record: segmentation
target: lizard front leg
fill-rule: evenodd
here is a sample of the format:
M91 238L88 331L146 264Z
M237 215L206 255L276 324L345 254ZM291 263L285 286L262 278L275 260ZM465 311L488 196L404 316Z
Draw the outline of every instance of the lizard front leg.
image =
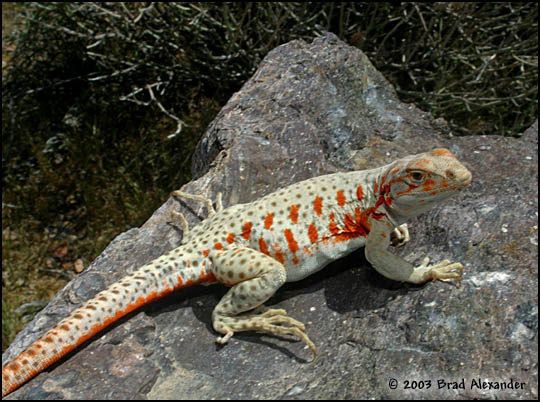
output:
M454 280L460 282L462 277L463 267L461 263L451 263L448 259L433 265L428 265L429 259L424 259L423 263L416 267L411 264L400 257L393 254L388 250L391 240L392 224L383 220L379 221L372 221L372 227L365 244L365 254L367 259L377 271L386 277L398 281L402 281L417 284L421 284L433 280L439 280L443 281Z
M236 248L209 255L213 265L213 271L217 280L232 287L215 308L212 315L214 329L225 336L217 338L217 343L224 344L237 332L244 331L257 331L280 335L292 335L305 342L315 355L316 350L314 345L305 332L304 324L288 316L284 309L266 309L261 305L267 300L285 283L286 275L284 266L272 258L260 252L247 248ZM245 313L255 308L255 312Z

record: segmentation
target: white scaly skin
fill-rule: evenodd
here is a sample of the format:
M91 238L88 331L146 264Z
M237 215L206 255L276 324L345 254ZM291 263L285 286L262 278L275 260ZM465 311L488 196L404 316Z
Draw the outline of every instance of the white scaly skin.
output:
M391 279L418 284L433 280L460 280L463 268L460 263L451 263L446 260L430 266L427 261L416 267L388 251L389 244L402 245L410 239L405 221L421 213L458 192L471 182L471 173L446 149L436 149L427 153L409 156L377 169L319 176L286 187L251 203L235 205L222 210L219 197L217 214L209 199L176 191L173 195L204 202L210 216L190 231L184 216L176 215L184 233L181 245L108 288L76 310L2 369L2 393L4 397L100 331L131 311L177 289L196 284L221 283L232 287L216 307L212 315L214 329L223 335L216 340L225 344L236 332L252 330L281 335L292 335L304 341L315 354L315 346L305 333L305 326L281 309L265 309L263 305L286 281L297 281L322 269L329 263L363 246L368 260L378 272Z

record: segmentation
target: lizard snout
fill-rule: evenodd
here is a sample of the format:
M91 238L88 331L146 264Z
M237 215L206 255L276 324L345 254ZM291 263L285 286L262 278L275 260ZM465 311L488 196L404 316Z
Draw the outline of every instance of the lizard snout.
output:
M465 168L461 168L455 175L455 179L459 184L461 187L465 187L469 185L470 184L472 180L472 176L471 172L467 169Z
M447 178L455 182L460 188L468 186L472 180L472 175L470 171L462 166L458 166L460 167L455 167L446 171L445 174Z

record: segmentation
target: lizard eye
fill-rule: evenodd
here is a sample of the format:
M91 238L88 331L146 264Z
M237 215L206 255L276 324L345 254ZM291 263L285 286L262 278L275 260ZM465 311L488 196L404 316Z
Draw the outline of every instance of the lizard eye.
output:
M411 171L409 175L413 182L419 183L423 181L425 177L425 175L423 172L419 171Z

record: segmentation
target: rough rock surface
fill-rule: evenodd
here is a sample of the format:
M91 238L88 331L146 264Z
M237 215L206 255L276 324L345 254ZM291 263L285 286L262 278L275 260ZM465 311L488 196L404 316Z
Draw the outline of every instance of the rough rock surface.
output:
M446 145L471 168L475 179L464 193L411 222L412 241L398 252L416 263L428 254L434 262L446 258L465 264L465 278L460 288L440 282L419 287L385 280L368 265L361 249L306 280L284 286L267 304L287 309L292 316L304 321L321 354L315 362L309 362L309 352L301 343L255 333L238 334L224 347L216 347L210 312L227 289L219 286L196 287L181 291L130 315L10 396L23 399L266 398L536 398L538 361L537 166L537 122L521 138L483 137L451 137L445 124L412 106L400 103L390 84L377 72L363 53L328 34L309 43L294 40L271 51L253 77L230 100L209 127L193 158L193 170L198 179L184 186L185 191L213 196L222 190L225 205L249 201L291 183L324 173L377 166L408 154ZM182 210L193 224L207 213L199 205L169 200L142 227L120 234L82 275L73 281L21 332L3 357L4 362L97 292L138 267L178 245L182 232L168 224L170 210ZM524 382L523 389L501 390L470 388L473 380ZM438 380L461 382L463 378L465 389L438 389ZM397 380L397 390L390 389L389 380Z

